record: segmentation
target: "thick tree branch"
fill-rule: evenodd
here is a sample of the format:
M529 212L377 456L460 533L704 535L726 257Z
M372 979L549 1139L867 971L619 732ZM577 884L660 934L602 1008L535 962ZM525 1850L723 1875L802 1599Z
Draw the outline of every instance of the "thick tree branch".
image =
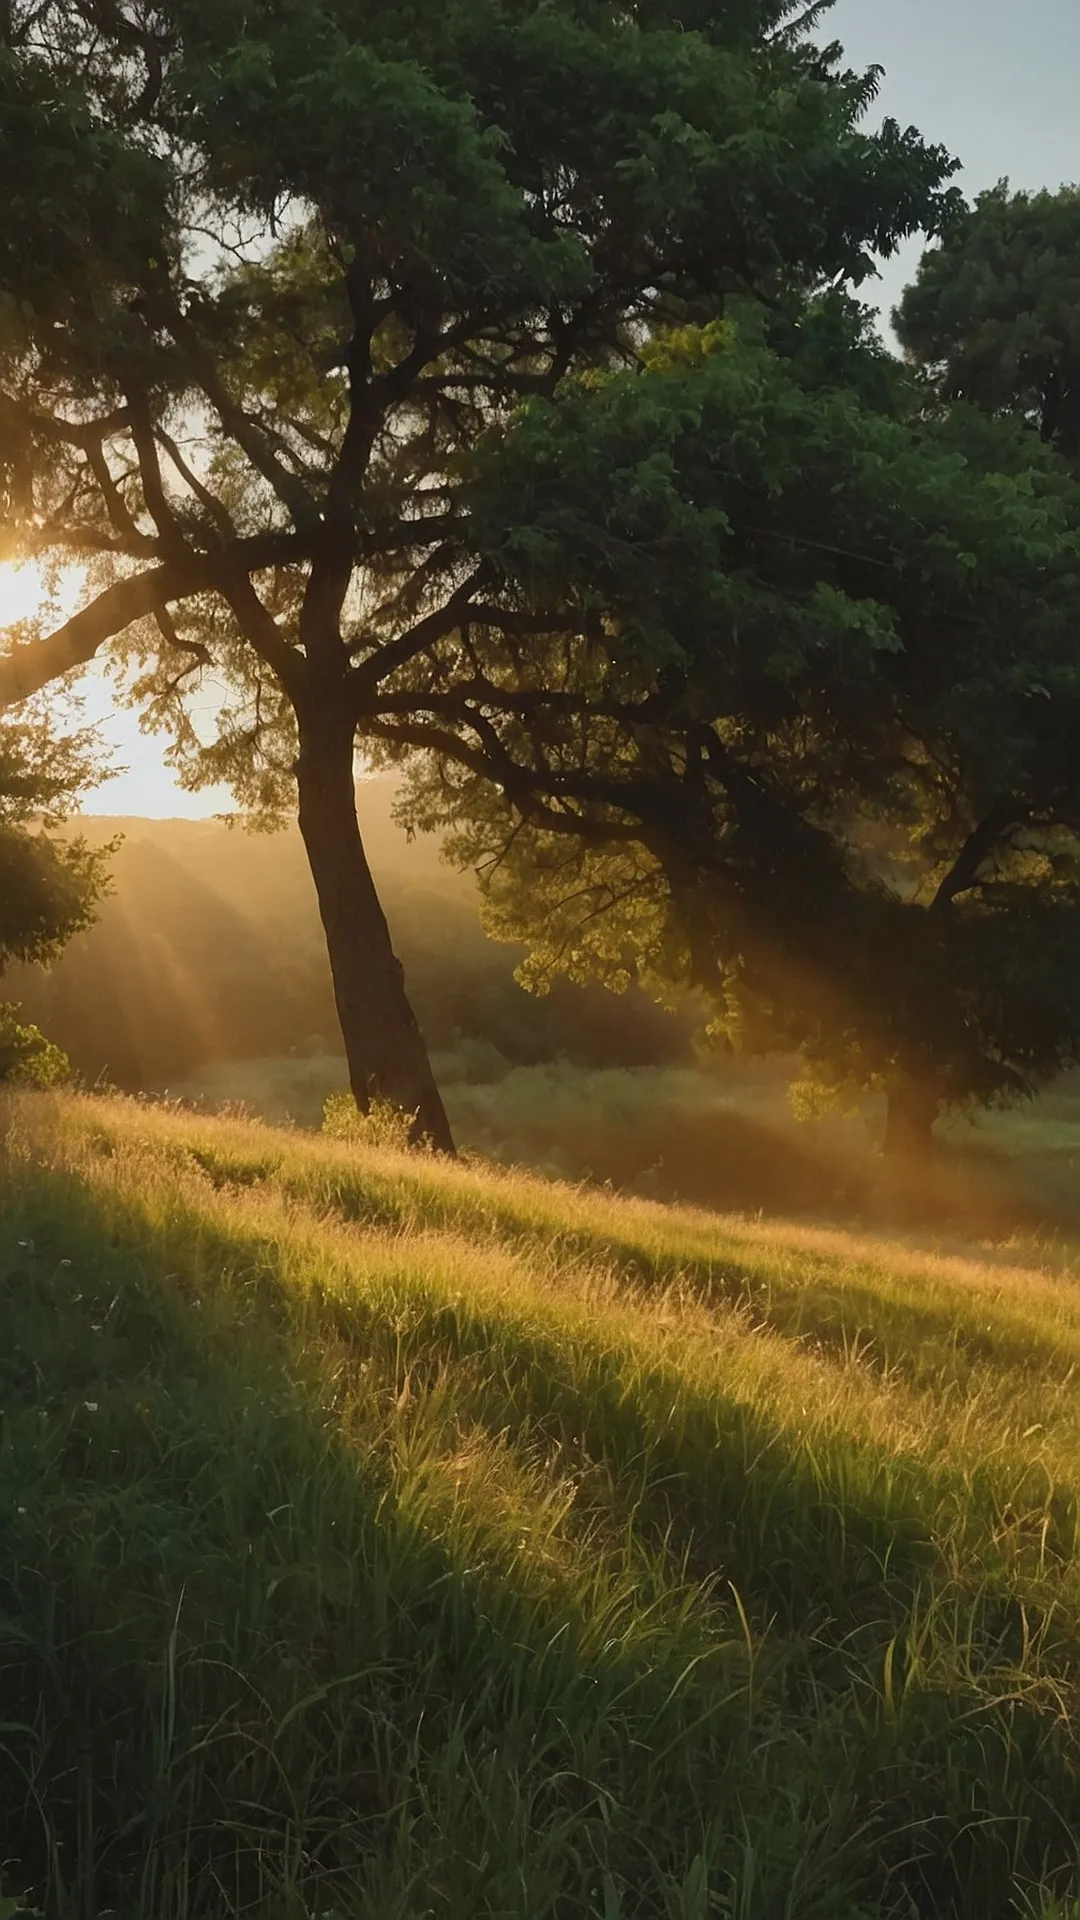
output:
M118 536L124 550L134 557L148 555L157 551L153 537L142 532L126 503L119 485L112 473L104 449L104 436L97 438L88 435L84 447L87 461L106 509L110 523Z
M435 514L417 514L358 533L356 537L356 554L359 559L374 560L412 551L418 548L450 543L463 533L462 515L457 509ZM445 497L442 489L426 489L420 497L426 503Z
M500 784L510 801L528 821L554 833L572 835L590 844L611 844L636 840L644 844L643 830L638 822L613 820L599 821L574 813L563 813L546 803L543 783L508 757L496 760L479 748L472 748L454 733L419 722L384 725L377 722L365 723L364 735L395 745L433 752L466 768L482 779Z
M214 359L201 342L196 331L181 315L170 297L163 305L162 319L172 330L188 356L194 377L217 414L226 433L231 436L288 511L298 531L311 535L322 526L319 507L306 486L275 454L268 437L229 392L220 377Z
M131 401L131 434L137 458L143 494L149 513L159 533L162 551L170 558L179 560L188 548L182 529L166 493L148 404L142 395Z
M221 500L201 481L173 438L159 425L156 430L156 438L167 453L180 478L207 512L217 531L227 542L236 538L236 528L231 516Z
M149 535L111 537L100 527L67 519L61 527L50 521L36 528L30 533L20 535L19 546L20 558L25 559L61 551L77 557L88 553L109 554L126 559L162 559L161 542Z
M361 499L372 450L384 423L390 398L384 382L373 379L372 344L376 315L371 279L357 258L345 273L345 286L353 321L353 334L346 357L349 386L349 410L345 430L329 481L322 537L316 550L300 614L300 640L309 658L320 652L329 657L342 651L341 617L352 576Z
M179 678L194 671L199 667L209 667L212 663L212 657L208 649L202 642L185 639L180 634L167 607L155 608L153 617L163 639L170 648L187 653L191 660Z
M304 664L302 656L289 645L280 627L255 590L248 571L236 566L228 570L221 583L221 591L231 607L245 637L263 663L274 673L290 701L295 705L303 692Z
M231 556L196 554L131 576L114 583L52 633L17 646L0 657L0 710L15 705L75 668L89 663L106 642L141 618L158 613L172 603L210 589L224 590L239 572L243 575L297 558L296 545L289 535L271 534L238 543Z
M468 680L458 680L451 691L428 689L421 693L414 688L380 693L373 701L373 711L382 717L425 710L471 726L478 706L526 721L546 712L581 719L611 720L624 725L644 725L668 714L662 695L651 694L638 701L603 700L555 688L517 688L500 686L479 674Z
M355 689L358 712L366 702L372 701L381 682L430 646L453 631L466 617L471 595L490 578L490 564L483 561L440 609L436 609L393 640L380 647L354 669L350 676L350 685Z
M105 642L141 618L196 589L189 584L191 569L170 564L129 577L109 587L51 634L17 646L0 658L0 709L18 703L75 667L88 664ZM206 578L198 584L210 585Z
M402 585L391 597L380 604L369 617L366 630L347 643L350 655L356 656L371 647L371 629L398 627L403 620L413 621L418 609L430 593L433 583L451 570L458 556L455 548L444 542L416 565Z

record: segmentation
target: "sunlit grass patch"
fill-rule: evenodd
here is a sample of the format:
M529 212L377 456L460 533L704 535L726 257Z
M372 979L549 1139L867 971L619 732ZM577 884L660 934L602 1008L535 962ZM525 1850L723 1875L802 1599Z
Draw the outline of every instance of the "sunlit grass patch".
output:
M1071 1373L1080 1315L1074 1284L1038 1270L618 1199L488 1170L117 1101L24 1099L8 1110L0 1242L0 1672L6 1721L0 1763L10 1884L59 1917L115 1909L141 1920L227 1915L663 1916L1012 1916L1038 1887L1072 1897L1080 1458Z

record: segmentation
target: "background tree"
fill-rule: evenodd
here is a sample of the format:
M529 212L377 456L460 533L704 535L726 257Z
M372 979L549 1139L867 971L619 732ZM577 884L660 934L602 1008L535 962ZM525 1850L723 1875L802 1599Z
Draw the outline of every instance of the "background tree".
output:
M320 903L353 1091L362 1108L377 1094L416 1114L416 1133L448 1147L450 1135L356 827L352 764L357 742L411 742L414 725L475 673L475 634L501 634L516 686L528 660L531 696L562 688L550 609L524 605L519 581L472 519L472 454L530 396L554 394L588 370L632 363L647 332L682 313L713 314L739 288L782 300L791 289L860 278L904 233L938 224L951 161L890 121L872 136L858 126L875 86L813 38L823 8L775 0L615 9L599 2L436 0L407 12L365 1L11 0L2 15L0 143L21 170L30 224L42 214L43 291L28 293L22 245L0 258L0 386L10 541L50 562L91 564L92 595L76 617L15 647L0 666L0 700L13 701L125 633L154 722L171 727L172 751L189 781L228 776L243 804L269 812L294 799ZM184 695L207 669L230 690L207 752L189 720ZM64 281L65 237L77 211L98 235L89 265ZM590 630L591 601L558 596L567 642Z
M915 282L906 290L893 320L909 359L926 369L945 403L965 400L992 414L1014 416L1032 424L1047 443L1074 465L1080 458L1080 189L1070 185L1059 192L1012 193L1004 181L955 218L938 244L923 255Z
M40 964L54 960L74 934L89 925L107 881L107 863L113 844L91 849L84 841L56 835L80 793L100 775L92 745L84 735L58 739L43 718L0 725L0 974L16 962ZM0 1003L0 1080L29 1079L44 1083L62 1077L67 1070L66 1057L33 1026L21 1022L17 1006Z
M1080 589L1080 496L1070 474L1022 428L965 410L927 416L909 379L867 336L857 311L830 299L793 321L742 314L742 328L688 329L644 351L645 369L536 400L494 448L472 511L525 605L582 604L590 610L576 648L553 626L543 700L490 632L471 687L449 688L407 738L433 757L413 779L412 814L418 825L457 824L457 855L486 868L492 928L531 944L533 979L552 972L705 986L723 1029L749 1047L801 1049L820 1086L884 1088L890 1098L889 1146L925 1144L940 1107L1014 1097L1079 1056L1080 904L1073 834L1080 794L1071 740L1079 681L1073 637Z

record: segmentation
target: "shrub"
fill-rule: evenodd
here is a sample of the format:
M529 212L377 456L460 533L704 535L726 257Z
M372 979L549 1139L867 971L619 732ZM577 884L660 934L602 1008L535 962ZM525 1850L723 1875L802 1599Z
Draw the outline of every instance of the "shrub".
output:
M47 1039L35 1025L22 1023L18 1017L20 1010L16 1005L0 1003L0 1082L10 1082L41 1087L55 1086L70 1078L71 1068L67 1055Z
M387 1100L374 1100L365 1114L359 1109L351 1092L338 1092L330 1095L324 1103L322 1131L331 1138L367 1146L404 1151L410 1147L410 1133L414 1117Z

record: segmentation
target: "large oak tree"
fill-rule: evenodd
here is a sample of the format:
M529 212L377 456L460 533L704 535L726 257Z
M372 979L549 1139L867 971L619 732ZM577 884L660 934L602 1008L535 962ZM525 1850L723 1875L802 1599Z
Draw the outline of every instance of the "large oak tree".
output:
M728 1036L749 1047L801 1049L819 1089L881 1088L889 1094L889 1146L924 1145L940 1108L1017 1097L1080 1057L1080 677L1074 640L1080 607L1080 492L1070 472L1022 423L989 421L969 407L925 408L922 388L882 351L849 303L829 298L793 316L744 310L737 325L682 330L643 349L644 367L535 401L491 450L491 474L478 478L472 510L525 606L588 606L593 628L572 644L552 626L542 701L499 637L488 633L472 687L449 684L408 736L429 757L412 775L417 824L456 827L458 854L486 871L492 927L531 946L530 972L704 987Z
M87 604L60 628L23 638L0 663L0 701L13 702L123 636L154 718L173 727L173 751L191 780L227 775L246 806L275 808L291 786L319 898L353 1089L361 1107L380 1094L416 1115L415 1132L445 1147L451 1139L357 831L352 779L357 744L407 751L463 697L469 708L455 737L495 783L508 771L493 714L557 711L567 692L558 644L574 659L606 629L588 586L538 602L516 561L514 492L476 513L477 455L529 399L577 391L588 371L637 366L648 334L678 318L715 316L735 292L782 304L797 291L865 277L873 253L941 217L949 159L889 121L874 135L859 128L874 85L820 43L821 7L776 0L611 3L600 0L218 0L9 0L0 13L0 152L12 206L0 250L0 443L8 551L90 568ZM184 694L206 673L228 691L208 751L188 720Z
M914 283L905 292L894 318L897 334L910 359L929 374L935 391L945 403L964 400L991 414L1023 420L1074 466L1080 458L1080 189L1072 185L1057 192L1012 192L1007 181L979 196L973 206L956 210L939 242L925 251Z

